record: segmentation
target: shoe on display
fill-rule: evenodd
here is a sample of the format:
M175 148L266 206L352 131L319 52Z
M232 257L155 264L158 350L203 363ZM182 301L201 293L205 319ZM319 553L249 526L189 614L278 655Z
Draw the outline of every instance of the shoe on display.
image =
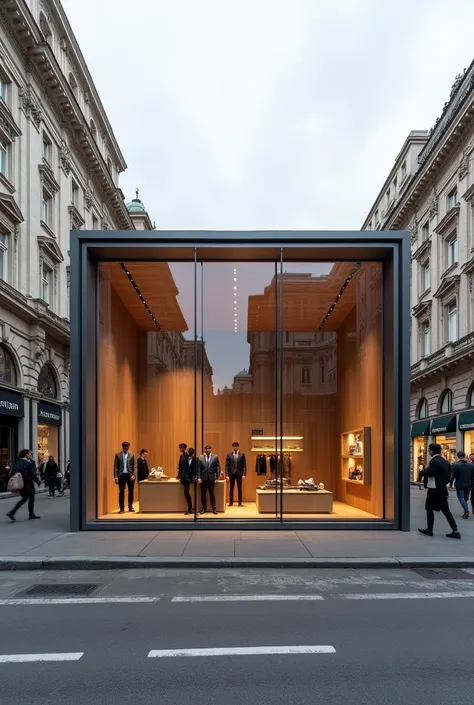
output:
M218 515L218 513L216 509L213 509L213 513L214 515Z
M193 514L193 510L189 510L185 511L184 515L187 516L185 515L189 515Z
M125 513L124 510L120 510L119 513L120 514L124 514Z
M233 506L233 502L232 502L227 505L230 507L232 507Z
M418 529L419 533L420 533L427 536L433 536L433 532L427 528L425 529Z
M243 503L239 503L238 505L239 507L243 507L244 506Z
M135 512L135 509L132 507L130 507L129 510L129 512Z
M8 514L7 512L7 517L10 518L11 521L16 521L15 514L14 516L13 512L9 512Z
M456 539L461 539L461 535L460 535L459 531L454 531L446 535L446 537Z
M207 509L206 511L206 508L202 508L199 513L199 514L203 515L202 514L206 513Z

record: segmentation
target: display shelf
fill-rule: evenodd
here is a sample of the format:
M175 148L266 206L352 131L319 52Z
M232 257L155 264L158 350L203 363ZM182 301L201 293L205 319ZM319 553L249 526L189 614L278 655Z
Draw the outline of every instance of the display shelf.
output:
M273 453L277 454L281 452L290 453L303 452L303 436L253 436L252 434L251 439L252 445L251 452L269 453ZM280 449L281 442L283 442L283 448Z
M369 485L371 482L371 427L362 427L357 429L342 433L341 438L341 479L345 482L356 485Z

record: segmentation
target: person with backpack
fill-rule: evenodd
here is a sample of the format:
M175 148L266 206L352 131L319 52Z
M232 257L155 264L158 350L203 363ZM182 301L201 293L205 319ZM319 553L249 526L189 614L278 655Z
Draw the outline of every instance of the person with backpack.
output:
M21 498L7 515L11 521L16 521L15 515L19 508L28 502L29 520L41 518L34 513L35 493L35 484L39 486L41 482L37 476L34 462L32 458L32 452L26 448L19 453L19 458L14 464L11 475L13 480L15 475L20 475L24 486L19 491Z

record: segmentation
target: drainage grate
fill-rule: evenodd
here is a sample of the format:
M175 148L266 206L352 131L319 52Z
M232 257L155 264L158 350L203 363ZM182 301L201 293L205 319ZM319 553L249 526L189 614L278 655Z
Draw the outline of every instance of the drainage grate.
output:
M57 596L88 596L99 587L99 584L88 584L84 583L74 584L57 584L37 584L33 585L18 594L22 596L36 596L40 597Z
M452 580L474 580L474 576L458 568L420 568L412 570L425 579Z

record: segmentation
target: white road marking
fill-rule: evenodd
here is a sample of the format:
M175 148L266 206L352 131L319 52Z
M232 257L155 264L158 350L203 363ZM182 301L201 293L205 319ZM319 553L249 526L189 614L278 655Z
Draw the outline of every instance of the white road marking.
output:
M436 599L459 598L474 598L474 591L468 592L446 592L410 593L354 593L334 595L335 599L350 600L385 600L418 599Z
M71 605L76 604L80 605L87 604L104 604L125 603L129 604L142 603L154 603L160 601L160 596L146 597L137 597L131 596L129 597L108 597L74 598L22 598L0 599L0 606L14 606L19 605L23 606L32 605Z
M223 656L272 655L315 654L332 654L337 652L333 646L321 645L313 646L280 646L258 647L205 648L197 649L151 650L147 658L193 657Z
M256 601L260 602L265 601L320 601L326 599L320 595L297 595L269 594L267 595L213 595L191 596L176 596L172 598L171 602L184 603L209 602L248 602Z
M44 662L53 662L76 661L80 660L84 654L83 652L78 652L76 653L30 654L0 655L0 663L21 663Z

